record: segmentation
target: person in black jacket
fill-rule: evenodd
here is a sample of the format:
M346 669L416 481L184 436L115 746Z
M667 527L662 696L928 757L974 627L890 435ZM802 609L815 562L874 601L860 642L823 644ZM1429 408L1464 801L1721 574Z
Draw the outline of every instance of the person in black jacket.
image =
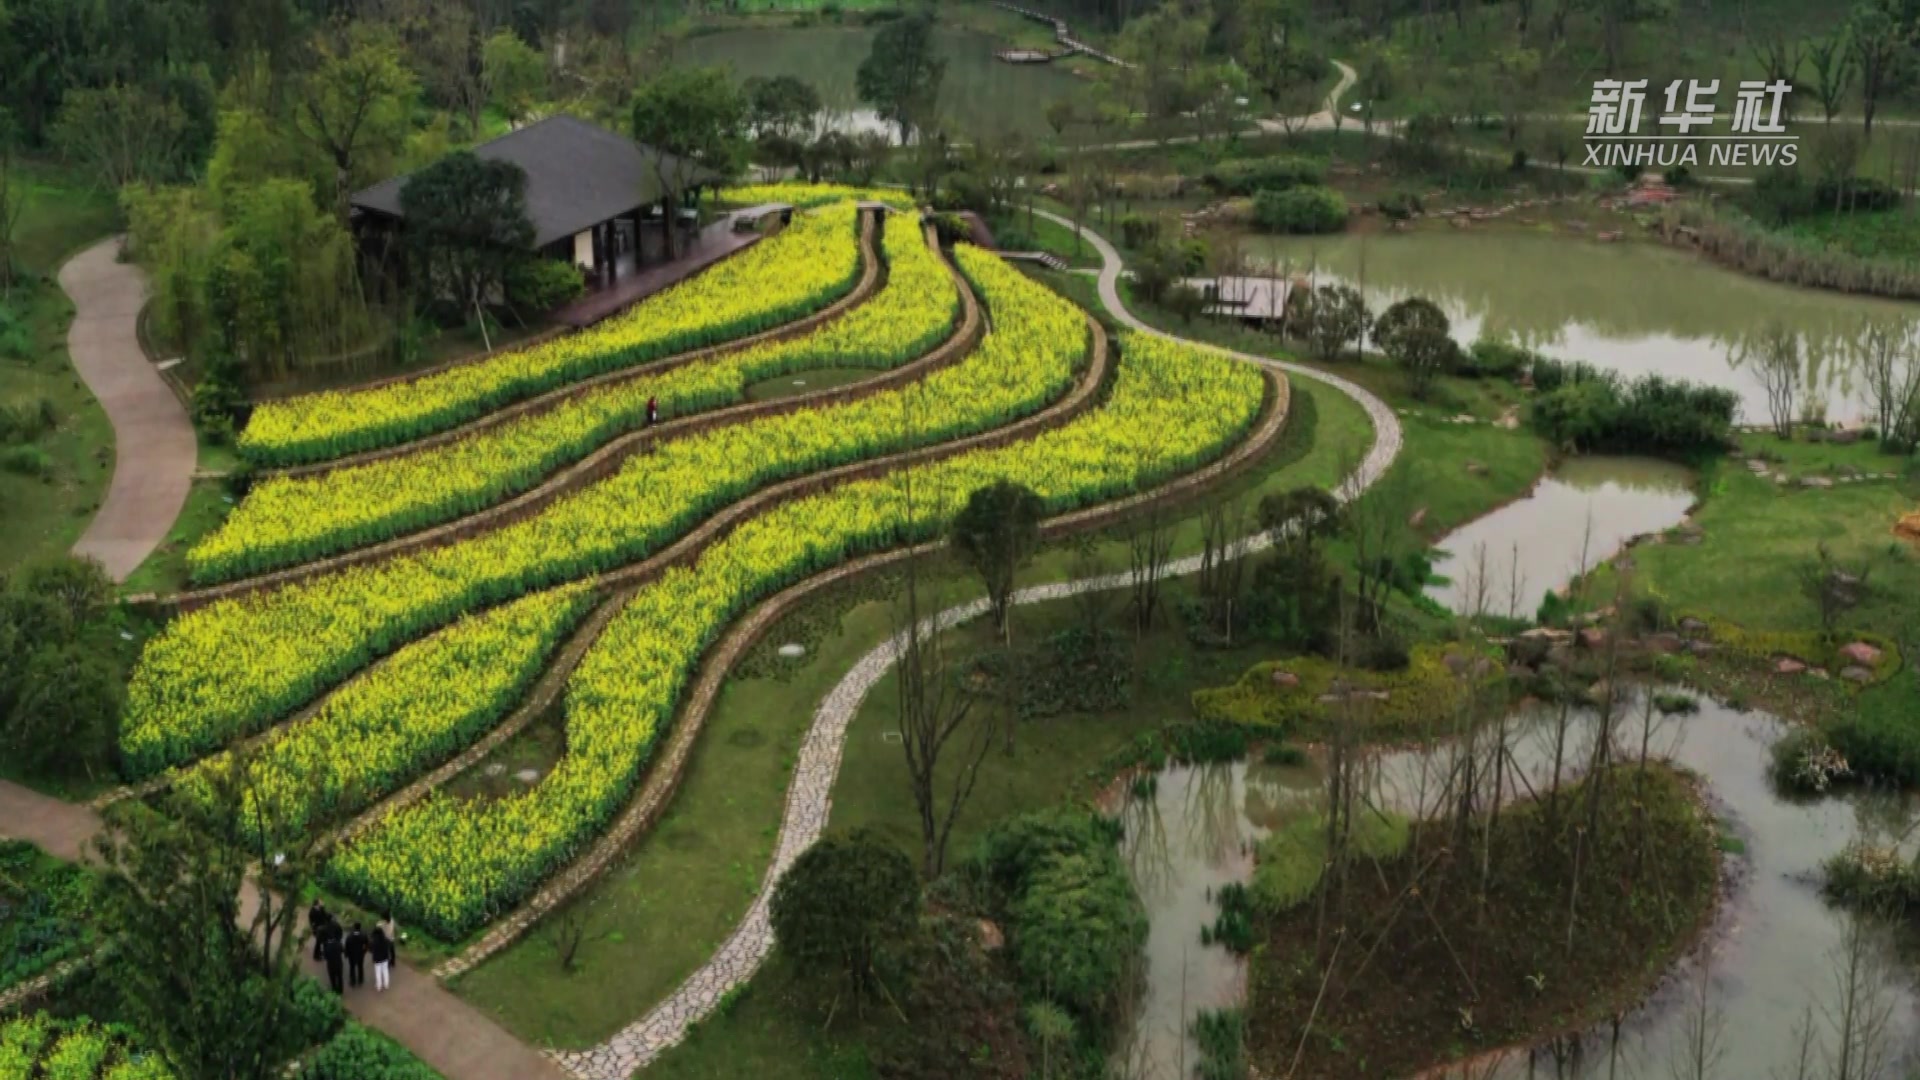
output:
M336 994L344 994L344 948L343 937L337 922L329 922L322 940L322 951L330 986Z
M364 963L370 942L357 921L344 938L343 949L347 963L349 985L356 987L364 985L365 979L365 970Z
M395 957L395 946L387 935L384 925L377 925L371 933L370 946L374 967L376 991L384 991L390 985L391 967Z
M320 899L316 898L308 911L309 927L313 942L313 960L322 960L322 949L323 929L331 920L331 916Z

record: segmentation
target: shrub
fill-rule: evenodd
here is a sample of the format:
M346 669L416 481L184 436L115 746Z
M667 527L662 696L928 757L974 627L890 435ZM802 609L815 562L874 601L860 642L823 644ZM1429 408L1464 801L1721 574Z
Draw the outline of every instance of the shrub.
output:
M357 1023L349 1025L317 1052L299 1074L305 1080L442 1080L441 1075L390 1038Z
M842 979L856 993L865 993L878 987L876 965L884 950L911 937L917 920L921 882L910 860L898 847L866 829L843 838L828 836L807 849L777 883L771 905L771 922L779 947L804 969Z
M39 446L21 445L0 449L0 470L32 478L46 478L52 475L53 465L51 458Z
M568 261L543 258L530 258L516 262L506 274L506 300L516 309L531 313L546 313L578 297L585 291L584 274L578 266Z
M1378 202L1378 208L1383 215L1393 221L1404 221L1424 211L1423 201L1419 194L1403 191L1384 196Z
M1893 916L1902 914L1920 900L1920 875L1912 864L1905 862L1898 847L1883 847L1855 842L1830 858L1823 865L1823 890L1830 898L1853 909Z
M1411 297L1395 303L1382 312L1375 324L1375 337L1382 351L1407 372L1415 397L1424 398L1439 374L1456 366L1459 349L1450 336L1450 323L1444 312L1429 299Z
M55 426L58 418L52 401L43 396L34 401L21 401L0 403L0 443L27 442L34 440Z
M1308 342L1319 359L1334 359L1350 348L1356 348L1373 323L1372 315L1358 289L1342 284L1328 284L1313 288L1299 288L1290 293L1287 300L1287 317L1292 333Z
M1253 906L1250 892L1247 886L1239 882L1230 882L1219 889L1213 897L1218 911L1212 926L1202 928L1202 943L1218 944L1237 955L1245 955L1250 952L1254 943Z
M1366 697L1360 703L1370 710L1368 725L1376 734L1408 729L1435 716L1452 715L1466 699L1468 687L1448 666L1442 646L1424 643L1413 647L1404 670L1381 672L1347 669L1321 657L1305 656L1256 664L1229 686L1194 691L1191 699L1197 717L1265 728L1289 735L1312 729L1329 719L1338 705L1320 698L1333 694L1336 683L1362 695L1385 694L1385 699ZM1502 666L1488 661L1478 677L1485 687L1498 686L1505 678ZM1293 680L1277 679L1280 674L1291 675Z
M1825 732L1815 727L1797 727L1772 745L1770 773L1775 784L1783 791L1806 794L1822 794L1836 782L1849 778L1852 771L1845 757L1831 745Z
M1517 379L1522 373L1532 370L1542 358L1530 350L1504 341L1480 339L1460 355L1459 373L1481 378Z
M1202 174L1202 181L1222 195L1246 195L1264 191L1279 191L1302 186L1321 184L1325 174L1325 164L1317 159L1285 156L1224 160Z
M1252 902L1261 910L1272 915L1288 910L1311 898L1323 875L1327 864L1327 820L1323 813L1300 815L1259 842L1251 893ZM1410 837L1410 824L1403 818L1368 807L1355 809L1349 840L1352 852L1359 857L1387 860L1403 851Z
M1318 186L1304 186L1280 190L1260 190L1254 197L1254 220L1259 227L1268 231L1301 234L1331 233L1341 231L1346 224L1347 210L1345 199L1335 190Z
M341 998L313 978L297 978L293 983L292 1001L287 1013L288 1025L286 1045L291 1052L322 1043L338 1031L346 1019L346 1010Z
M1137 249L1147 247L1159 241L1160 229L1158 219L1140 213L1130 212L1123 215L1120 220L1120 229L1123 241L1127 247Z
M1060 809L1025 815L993 827L984 841L976 865L996 887L1010 922L1012 954L1029 997L1049 999L1096 1023L1110 1016L1146 936L1146 918L1116 849L1115 828L1079 811Z
M1535 364L1535 383L1543 392L1531 406L1532 424L1543 437L1572 452L1632 452L1685 456L1716 450L1728 444L1739 397L1730 391L1648 374L1627 384L1614 374L1599 372L1586 365L1560 365L1544 361Z

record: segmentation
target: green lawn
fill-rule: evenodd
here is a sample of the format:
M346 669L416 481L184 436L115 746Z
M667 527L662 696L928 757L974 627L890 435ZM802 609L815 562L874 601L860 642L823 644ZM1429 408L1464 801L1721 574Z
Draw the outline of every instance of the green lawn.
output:
M65 337L74 311L53 277L67 257L116 228L117 212L112 197L79 186L58 169L31 163L22 168L28 184L28 202L16 234L17 263L27 277L0 304L0 407L52 414L53 426L27 440L0 438L0 537L0 573L26 560L66 551L84 530L111 479L114 438L104 413L70 364Z
M1097 268L1103 262L1092 244L1083 237L1076 237L1073 229L1046 218L1034 216L1030 227L1025 213L1015 212L997 217L989 222L997 247L1004 252L1040 251L1056 255L1067 262L1071 268Z
M1905 208L1882 212L1844 214L1826 213L1795 222L1784 231L1798 240L1820 247L1831 247L1863 258L1882 258L1920 264L1920 202L1910 202Z
M130 595L149 593L165 595L185 589L190 584L186 554L200 539L218 528L233 508L234 502L223 482L217 479L193 480L184 506L164 541L135 570L122 585L123 591ZM201 456L201 468L215 468L207 462L221 460L203 445Z
M1673 610L1710 613L1752 630L1808 630L1816 627L1817 613L1797 587L1795 575L1824 540L1840 559L1869 566L1873 597L1848 619L1847 625L1894 635L1919 627L1912 598L1920 591L1920 552L1890 535L1893 522L1920 501L1920 476L1913 464L1879 454L1873 447L1780 442L1768 435L1745 436L1744 445L1783 457L1786 471L1793 476L1822 475L1842 463L1867 471L1903 472L1904 480L1846 483L1827 489L1809 489L1758 478L1736 462L1723 463L1706 478L1704 502L1693 518L1705 530L1702 543L1645 545L1635 550L1636 586L1662 597ZM1612 595L1604 571L1596 595Z
M880 373L871 368L823 368L774 377L750 384L745 387L745 400L756 402L782 399L846 385L875 377Z

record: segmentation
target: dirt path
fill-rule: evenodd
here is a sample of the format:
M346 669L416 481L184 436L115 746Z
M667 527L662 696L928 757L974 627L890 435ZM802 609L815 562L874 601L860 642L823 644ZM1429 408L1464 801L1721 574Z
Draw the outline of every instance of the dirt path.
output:
M565 1075L544 1053L523 1043L427 975L402 964L395 972L390 990L378 994L368 985L347 990L345 1004L356 1019L393 1037L450 1080L563 1080ZM81 862L89 854L92 838L106 826L97 813L85 807L48 797L7 781L0 781L0 836L29 840L56 857ZM259 899L250 882L244 890L241 919L250 919ZM308 955L305 963L308 973L324 982L324 968Z
M120 238L114 237L86 249L61 267L57 278L77 309L67 337L72 363L102 405L115 431L116 460L111 484L104 501L72 552L100 560L114 581L124 581L166 537L183 506L197 459L197 441L185 410L142 351L135 326L146 295L145 277L138 268L118 261Z

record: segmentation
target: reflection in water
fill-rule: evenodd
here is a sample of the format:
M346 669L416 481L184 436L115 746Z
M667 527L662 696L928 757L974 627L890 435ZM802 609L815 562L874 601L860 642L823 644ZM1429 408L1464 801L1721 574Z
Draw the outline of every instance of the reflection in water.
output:
M1424 295L1444 307L1463 343L1483 336L1506 339L1552 356L1587 361L1630 377L1650 373L1726 387L1741 393L1743 422L1766 422L1766 398L1756 375L1742 367L1747 348L1773 323L1799 333L1808 369L1807 398L1825 401L1831 420L1863 419L1865 387L1854 367L1866 319L1920 319L1920 306L1779 285L1722 269L1690 254L1647 243L1604 244L1561 236L1507 230L1448 232L1250 240L1250 254L1286 271L1364 281L1375 310L1406 295Z
M1768 750L1786 725L1767 714L1735 710L1704 700L1694 716L1660 718L1635 691L1616 724L1619 758L1665 757L1700 775L1746 844L1747 872L1720 912L1705 974L1709 1011L1721 1033L1719 1066L1710 1075L1741 1080L1770 1076L1792 1064L1810 1008L1814 1033L1830 1047L1837 957L1893 955L1879 930L1868 926L1849 939L1854 922L1822 900L1816 883L1823 862L1859 837L1909 837L1920 817L1914 796L1866 792L1808 802L1782 799L1767 781ZM1160 774L1155 795L1129 801L1123 813L1126 852L1151 920L1146 987L1136 1015L1138 1048L1127 1074L1137 1080L1185 1080L1195 1061L1184 1021L1200 1010L1238 1002L1245 975L1228 952L1199 942L1200 927L1213 921L1212 890L1250 874L1252 844L1294 815L1315 809L1322 791L1316 768L1235 764L1203 767L1172 766ZM1687 1006L1700 972L1689 961L1675 981L1643 1010L1597 1030L1455 1067L1446 1076L1488 1078L1552 1077L1567 1080L1666 1080L1684 1055L1695 1010ZM1590 711L1574 710L1564 739L1558 739L1557 706L1521 708L1508 727L1508 792L1546 789L1553 777L1556 740L1564 744L1562 780L1573 779L1573 762L1586 760L1597 723ZM1444 752L1412 749L1378 753L1369 764L1371 802L1403 814L1429 813L1450 762ZM1866 973L1883 984L1890 1077L1903 1075L1920 1030L1920 996L1909 974L1891 969Z
M1531 617L1547 593L1614 554L1628 538L1678 525L1693 502L1691 470L1649 458L1581 457L1563 462L1528 495L1463 526L1440 540L1437 545L1451 556L1435 568L1449 583L1430 586L1426 594L1458 613Z
M681 64L724 64L741 77L792 75L807 81L819 91L830 122L843 131L874 130L895 134L858 100L854 74L869 52L876 30L863 27L826 27L801 29L746 29L699 36L684 41L674 59ZM1075 77L1050 65L1008 65L993 58L997 40L984 34L943 27L935 28L936 51L946 63L936 113L957 138L1010 131L1037 136L1046 131L1045 106L1071 93L1080 84Z

